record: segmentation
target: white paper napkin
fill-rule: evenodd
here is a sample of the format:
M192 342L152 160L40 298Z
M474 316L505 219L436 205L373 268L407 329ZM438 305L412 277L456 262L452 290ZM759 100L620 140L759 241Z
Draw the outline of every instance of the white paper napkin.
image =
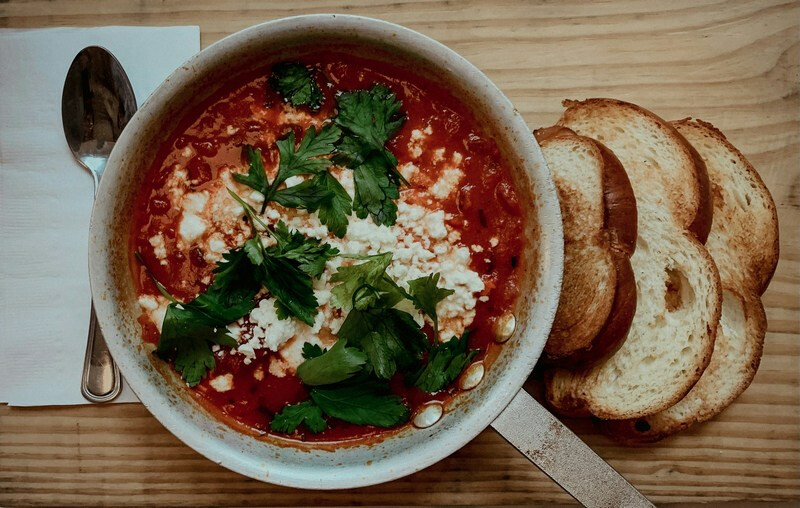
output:
M80 393L80 381L87 337L90 308L90 291L88 279L88 231L93 189L91 176L74 161L63 134L60 102L65 75L75 55L84 47L94 45L105 47L115 55L129 76L139 105L175 69L200 49L199 26L179 27L121 27L0 30L0 240L0 401L19 406L86 404ZM116 402L132 402L138 400L126 385Z

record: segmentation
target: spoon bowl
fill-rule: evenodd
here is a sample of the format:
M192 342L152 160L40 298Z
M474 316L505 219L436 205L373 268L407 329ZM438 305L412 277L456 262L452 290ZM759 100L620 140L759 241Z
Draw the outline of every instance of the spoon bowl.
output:
M62 95L62 123L67 142L76 160L99 180L112 149L123 129L137 109L134 91L126 74L118 60L109 52L102 47L92 46L80 51L74 59L67 73Z

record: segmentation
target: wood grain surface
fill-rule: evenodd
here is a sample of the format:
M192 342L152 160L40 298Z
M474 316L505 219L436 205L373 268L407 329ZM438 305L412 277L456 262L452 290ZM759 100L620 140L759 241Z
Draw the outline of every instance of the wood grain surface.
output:
M568 422L596 451L657 503L776 501L794 504L800 500L800 243L800 102L798 91L800 60L800 3L789 1L710 1L528 2L459 0L455 1L336 0L279 2L170 0L26 1L0 0L0 27L200 24L203 46L250 25L280 17L315 12L357 13L399 23L442 41L478 66L508 95L532 128L551 124L559 117L561 99L606 96L636 102L671 120L692 115L716 124L759 170L778 204L781 228L781 260L764 299L770 326L761 367L752 385L737 402L716 419L648 448L628 449L614 445L584 421ZM262 484L230 472L198 455L167 432L140 404L93 407L19 409L0 406L0 505L193 505L500 504L569 503L570 498L490 429L449 458L411 477L371 488L338 492L302 491Z

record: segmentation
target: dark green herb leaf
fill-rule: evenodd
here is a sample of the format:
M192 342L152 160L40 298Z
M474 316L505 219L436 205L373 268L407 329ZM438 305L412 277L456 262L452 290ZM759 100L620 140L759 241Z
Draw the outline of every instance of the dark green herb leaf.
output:
M354 170L355 192L353 208L359 218L364 218L369 214L377 224L393 225L396 220L396 204L392 201L399 197L398 184L407 183L397 169L397 161L393 154L386 149L385 144L401 127L405 119L399 112L403 105L388 88L382 85L375 85L372 89L341 93L338 98L339 114L335 120L345 133L337 146L337 153L334 159L336 163Z
M327 350L320 347L319 345L307 342L303 344L302 353L303 358L307 360L313 358L320 356Z
M289 433L293 433L301 423L305 423L306 426L311 432L316 434L321 432L327 428L327 424L323 417L321 409L311 399L297 404L285 406L282 411L274 416L271 422L271 430L276 432Z
M290 177L302 174L314 174L328 168L331 163L329 159L320 157L331 154L334 149L334 144L339 138L342 132L335 124L329 124L317 132L313 126L308 127L299 146L295 150L295 139L294 132L290 132L287 137L276 142L280 156L278 175L272 185L273 189Z
M248 175L235 174L234 178L239 182L249 186L265 195L261 211L262 214L270 201L276 200L285 206L317 210L324 199L333 200L333 194L329 192L327 198L320 194L320 188L309 189L310 183L295 190L278 188L287 178L303 174L317 174L327 169L332 162L324 156L329 155L334 151L334 143L339 140L342 131L335 125L330 123L317 132L313 126L308 127L299 146L295 147L295 132L290 132L287 137L276 142L280 158L277 174L271 183L267 180L260 151L248 146L246 148L250 164ZM246 203L236 196L237 200L247 209Z
M312 386L327 385L346 380L356 374L366 362L366 355L356 348L348 347L345 339L339 338L333 347L322 355L304 361L297 369L297 374L306 385Z
M429 352L428 363L412 379L414 384L420 389L429 393L435 393L445 388L457 378L466 366L478 352L477 350L468 351L468 331L459 338L453 336L448 342L435 344Z
M422 311L432 319L437 337L438 335L438 319L436 311L437 304L445 298L453 294L454 290L437 287L440 276L439 272L425 277L412 280L408 282L410 296L415 308Z
M348 340L350 344L361 347L367 355L370 365L379 379L390 379L399 368L407 371L414 368L419 364L422 352L427 349L427 337L418 325L408 313L397 309L385 308L379 308L368 310L350 310L338 333L339 340Z
M285 62L274 65L269 80L270 86L278 92L284 99L295 107L308 106L310 110L315 111L319 110L322 104L323 96L321 91L308 67L298 62Z
M381 85L375 85L369 90L362 90L342 93L338 97L337 102L339 113L336 119L336 123L359 138L375 149L383 149L385 144L403 125L405 118L400 113L402 104L388 87Z
M318 239L305 236L295 230L290 231L283 221L279 221L271 233L277 242L276 246L267 249L267 254L274 257L278 257L294 261L299 269L312 277L319 277L324 270L325 262L339 254L339 250L325 243L321 243Z
M359 288L365 285L376 286L383 277L385 271L392 259L392 253L388 252L363 258L365 262L355 265L339 267L336 273L331 276L330 281L339 284L332 289L331 303L337 308L348 310L352 308L353 296Z
M363 219L370 215L376 224L391 226L396 222L397 206L394 200L399 199L399 192L398 185L389 178L385 166L378 157L369 156L365 162L353 169L354 175L355 193L353 203L353 209L358 217Z
M289 316L294 316L308 325L313 326L318 304L312 288L311 277L288 260L280 257L269 256L264 258L260 269L257 273L261 282L277 300L276 307L279 318L284 319Z
M409 409L403 402L401 397L391 394L388 384L369 379L352 385L346 383L329 387L314 387L310 393L311 399L319 406L326 415L359 425L370 425L382 427L392 427L407 422L409 417Z
M321 223L327 226L329 230L339 238L343 237L346 232L348 224L348 217L352 212L352 202L349 195L336 178L327 172L320 172L312 178L292 187L277 190L273 196L273 200L286 207L305 209L312 213L317 211Z
M209 370L213 370L215 363L210 344L217 344L223 346L234 347L237 343L233 338L227 335L227 330L224 325L217 325L210 317L193 307L187 307L188 304L173 303L168 306L162 326L162 330L156 352L162 359L167 359L175 352L175 368L190 386L194 386L199 383Z
M236 173L232 175L237 182L247 185L252 188L265 195L267 194L270 187L263 163L262 155L260 149L255 149L250 145L246 145L245 148L250 163L247 175Z

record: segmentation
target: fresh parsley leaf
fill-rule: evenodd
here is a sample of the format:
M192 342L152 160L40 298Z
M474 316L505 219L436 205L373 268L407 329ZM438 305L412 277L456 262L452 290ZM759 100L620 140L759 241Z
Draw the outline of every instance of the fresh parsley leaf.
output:
M243 245L242 250L247 254L248 258L253 265L257 266L261 265L264 261L266 254L263 244L259 236L255 236L247 240Z
M430 393L435 393L445 388L457 378L466 366L478 352L477 350L468 351L468 332L464 332L460 338L452 337L449 341L434 345L429 352L428 362L413 378L413 383L421 390Z
M246 175L237 173L233 174L234 179L238 182L247 185L266 196L270 188L270 185L266 174L260 149L255 149L250 145L246 145L245 149L248 157L249 163L248 173Z
M328 124L317 133L313 125L308 127L300 144L295 150L295 137L293 131L285 138L276 142L279 151L280 159L278 173L272 184L273 191L289 177L305 174L314 174L327 169L332 164L330 160L320 156L329 155L334 151L334 143L340 139L341 131L335 124Z
M340 338L331 349L319 356L304 361L297 369L297 374L304 384L311 386L328 385L343 381L351 377L361 370L362 366L366 363L366 355L362 352L355 348L347 347L347 340Z
M329 231L341 239L345 235L349 221L348 217L352 212L352 201L349 195L336 178L327 172L320 172L312 178L292 187L277 190L272 199L285 207L307 209L310 213L317 212L321 223L327 226Z
M401 344L394 340L394 337L390 335L382 335L377 332L371 332L362 338L361 345L368 357L371 366L376 376L381 379L389 379L396 373L397 367L397 363L395 357L400 349L400 354L405 354Z
M173 297L156 281L157 286L173 302L167 307L156 352L162 359L168 359L174 355L176 369L190 386L196 385L215 364L211 344L233 347L238 343L227 334L226 325L244 316L255 307L254 297L261 287L254 278L255 271L244 250L240 248L232 250L223 256L223 260L214 270L215 278L207 290L188 303L180 303Z
M308 106L311 111L319 111L323 98L322 92L308 67L298 62L285 62L274 65L269 80L270 86L283 96L285 101L295 107Z
M326 187L320 184L320 180L323 174L329 174L325 171L311 179L306 180L296 185L277 190L272 197L274 201L285 207L290 208L305 209L312 213L318 209L322 204L331 199L331 193Z
M323 272L326 262L340 253L337 249L325 243L321 243L318 239L305 236L295 230L290 231L283 221L279 221L272 232L272 236L277 241L276 246L270 248L266 251L271 256L284 258L296 262L298 268L311 277L319 277Z
M199 383L209 370L213 370L215 363L210 344L232 347L236 346L237 342L227 334L227 330L223 324L217 324L210 317L188 304L172 303L167 308L162 326L162 330L156 352L158 356L166 360L175 353L175 367L189 386L194 386Z
M409 281L409 293L416 309L420 310L430 317L433 322L435 331L438 338L438 319L436 311L437 304L445 298L453 294L454 290L437 287L441 274L437 273Z
M325 172L314 179L316 184L327 189L331 199L319 203L318 217L321 223L327 226L328 230L336 236L340 238L344 237L348 224L348 217L352 212L352 200L350 196L338 180L329 173Z
M381 427L392 427L404 423L408 420L410 412L401 397L391 394L388 384L369 379L356 383L345 383L328 387L315 387L310 392L310 397L322 410L326 415L359 425L371 425Z
M417 366L428 344L426 336L419 326L407 312L387 307L367 310L351 309L337 334L340 340L346 340L353 345L363 349L376 376L381 379L390 379L399 368L406 371L413 369Z
M285 138L276 142L280 159L277 173L272 182L268 182L264 168L260 150L255 150L249 145L245 147L250 165L247 175L235 174L235 180L248 186L265 195L260 214L264 212L269 201L275 200L286 206L319 209L321 200L333 200L333 193L329 190L327 198L320 195L320 189L312 189L316 192L310 192L307 185L291 192L292 188L278 190L279 186L291 177L303 174L317 174L323 172L331 165L331 161L323 156L330 155L334 150L334 145L341 137L341 131L335 124L328 124L317 133L313 125L308 127L299 145L295 148L295 136L293 131Z
M391 225L395 223L397 207L393 200L399 197L399 183L407 183L397 169L397 159L385 146L386 142L395 135L405 121L405 117L400 114L402 104L387 86L375 85L372 89L341 93L338 97L339 114L334 121L341 127L344 134L338 144L334 162L354 170L355 194L353 208L359 218L364 218L369 214L377 224Z
M190 386L196 386L205 376L207 372L215 368L215 361L213 353L205 339L197 336L188 336L183 338L181 345L177 350L175 361L175 368L182 376L186 383Z
M319 347L321 346L307 342L303 344L302 353L303 358L307 360L320 356L328 350Z
M280 413L276 414L271 421L271 430L276 432L289 433L293 433L301 423L305 423L306 426L311 432L316 434L321 432L327 428L327 423L323 417L322 410L311 399L297 404L288 405L283 408Z
M318 303L313 291L311 277L319 277L328 259L338 254L338 250L313 238L308 238L296 231L291 231L281 220L274 228L264 227L276 241L276 245L266 248L254 230L254 236L246 242L241 249L244 255L254 266L252 274L253 279L268 289L276 299L275 306L279 319L286 319L292 315L312 327L317 311ZM228 192L243 206L248 214L253 214L252 208L233 192ZM250 219L260 221L256 215Z
M390 179L385 166L381 161L381 157L369 156L365 162L353 169L355 189L353 204L353 209L358 217L363 219L370 215L376 224L391 226L396 222L397 206L394 200L399 199L399 189L397 183Z
M208 316L215 325L223 325L235 321L250 312L256 305L254 298L261 288L255 277L255 269L243 248L238 248L223 254L223 259L213 271L215 276L211 286L184 307L194 309Z
M385 144L403 125L405 117L400 114L402 104L388 87L381 85L375 85L369 90L362 90L341 93L338 97L337 103L339 112L336 121L341 127L356 136L375 149L383 149Z
M364 262L357 265L339 267L331 277L330 282L339 284L332 289L331 302L334 307L342 309L346 311L352 308L353 298L357 290L365 285L374 286L378 285L392 259L392 253L388 252L363 258Z
M288 260L280 257L265 256L257 273L260 281L276 299L276 308L279 318L284 319L289 316L293 316L310 326L314 324L318 304L312 288L312 281L309 275Z

